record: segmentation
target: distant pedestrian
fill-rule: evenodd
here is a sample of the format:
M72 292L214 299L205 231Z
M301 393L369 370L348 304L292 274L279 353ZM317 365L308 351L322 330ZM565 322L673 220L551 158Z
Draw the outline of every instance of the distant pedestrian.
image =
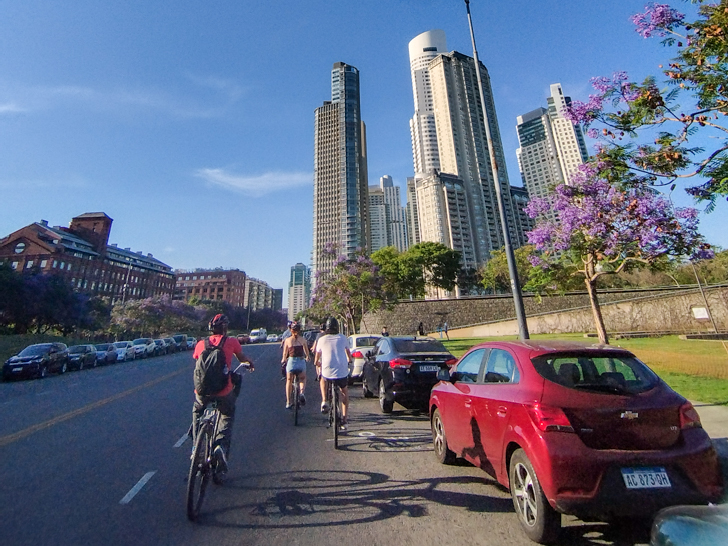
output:
M420 322L418 326L417 333L421 336L425 336L425 334L423 322Z
M382 329L381 334L384 337L389 337L389 333L387 328L385 325Z
M449 323L445 322L443 328L443 330L448 340L449 340L448 328L448 324Z

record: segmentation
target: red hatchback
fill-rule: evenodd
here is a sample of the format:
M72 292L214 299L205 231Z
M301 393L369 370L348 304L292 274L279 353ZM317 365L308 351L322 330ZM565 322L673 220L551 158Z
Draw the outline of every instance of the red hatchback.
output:
M630 352L619 348L556 341L530 342L489 342L471 348L454 367L437 375L441 381L431 390L430 411L435 455L444 464L460 456L494 476L503 485L509 489L522 527L531 540L545 544L556 539L561 525L561 513L608 520L619 516L651 516L663 507L678 504L702 504L720 499L723 487L717 454L692 405L673 390Z

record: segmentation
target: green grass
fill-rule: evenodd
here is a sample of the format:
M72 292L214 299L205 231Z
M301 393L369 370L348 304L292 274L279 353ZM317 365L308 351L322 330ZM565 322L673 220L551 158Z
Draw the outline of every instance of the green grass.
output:
M623 347L631 351L657 373L672 388L689 399L712 404L728 405L728 353L722 344L717 342L693 341L680 340L678 336L663 336L665 337L612 340L612 345ZM460 357L473 345L486 341L494 341L517 340L517 336L482 338L461 338L443 342L455 356ZM584 342L596 342L593 338L586 339L580 334L554 335L534 335L532 339L566 339Z

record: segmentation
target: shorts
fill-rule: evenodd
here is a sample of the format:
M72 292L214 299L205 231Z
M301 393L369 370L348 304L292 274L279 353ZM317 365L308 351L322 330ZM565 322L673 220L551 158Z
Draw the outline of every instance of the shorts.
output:
M286 366L286 373L305 372L306 368L306 359L302 357L289 357Z
M345 378L335 378L333 379L325 378L328 383L333 383L340 388L344 388L348 387L348 377L343 377Z

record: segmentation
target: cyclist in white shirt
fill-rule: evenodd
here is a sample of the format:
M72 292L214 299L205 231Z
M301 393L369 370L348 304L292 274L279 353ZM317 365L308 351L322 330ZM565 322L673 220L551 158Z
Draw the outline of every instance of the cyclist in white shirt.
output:
M315 364L320 376L320 386L322 398L321 410L323 414L329 411L327 398L327 382L334 382L341 388L342 414L342 429L346 429L348 408L348 384L349 364L352 359L348 346L348 341L345 335L339 333L338 321L330 316L325 323L325 333L316 341L315 356Z

